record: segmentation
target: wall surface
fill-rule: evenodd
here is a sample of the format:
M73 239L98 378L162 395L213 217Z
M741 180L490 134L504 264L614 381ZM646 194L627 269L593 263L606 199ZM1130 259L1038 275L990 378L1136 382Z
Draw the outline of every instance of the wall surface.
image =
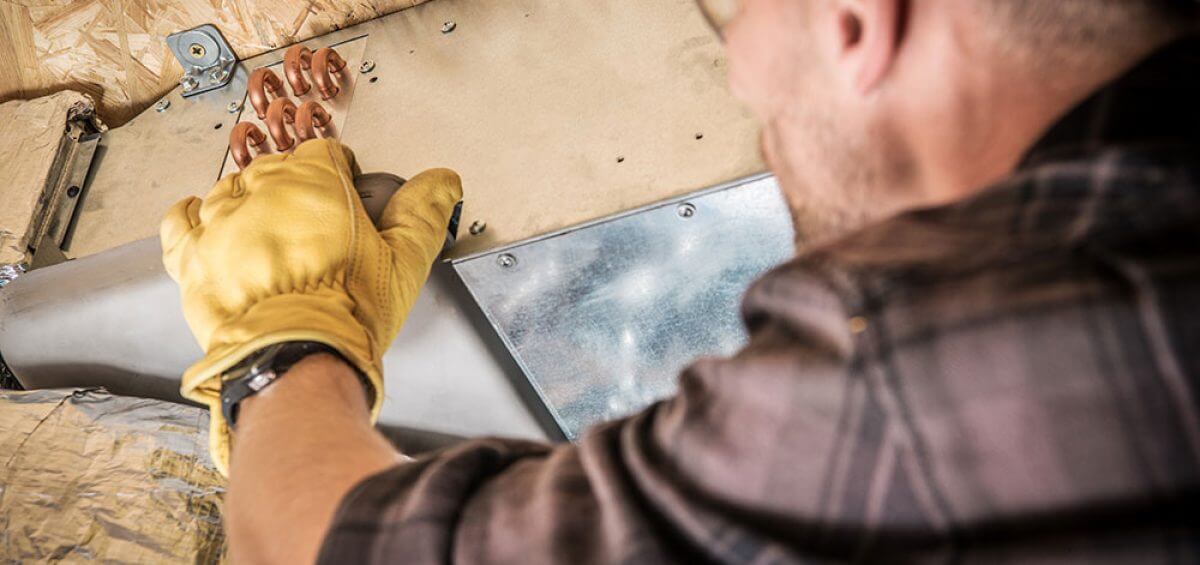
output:
M122 125L176 85L182 70L164 42L166 35L205 23L216 24L242 59L426 2L424 0L17 0L0 2L0 101L33 98L66 89L87 93L97 101L99 116L110 125Z

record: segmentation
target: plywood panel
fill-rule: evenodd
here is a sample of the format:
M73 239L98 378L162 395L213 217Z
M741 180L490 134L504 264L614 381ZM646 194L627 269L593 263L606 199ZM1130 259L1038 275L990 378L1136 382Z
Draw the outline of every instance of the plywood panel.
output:
M87 0L36 2L19 0L0 3L0 101L35 97L68 88L89 94L98 102L99 116L111 125L124 123L175 86L182 70L163 41L168 34L208 22L217 25L242 59L422 3L427 0Z

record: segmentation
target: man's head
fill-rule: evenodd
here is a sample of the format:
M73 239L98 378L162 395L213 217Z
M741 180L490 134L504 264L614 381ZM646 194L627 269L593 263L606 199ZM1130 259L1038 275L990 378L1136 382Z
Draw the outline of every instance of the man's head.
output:
M843 233L873 219L913 207L954 201L1006 176L1037 137L1069 108L1159 46L1182 33L1186 27L1164 0L714 0L702 0L700 5L726 4L731 19L721 27L730 59L730 79L733 90L763 122L762 144L764 156L778 177L794 213L798 236L812 242Z

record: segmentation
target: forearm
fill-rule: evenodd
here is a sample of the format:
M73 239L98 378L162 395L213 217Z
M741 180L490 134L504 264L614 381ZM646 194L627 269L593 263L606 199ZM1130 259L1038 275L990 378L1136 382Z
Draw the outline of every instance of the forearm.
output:
M401 457L369 423L369 408L357 375L339 359L330 355L314 355L301 361L274 384L241 404L230 465L230 483L227 499L227 532L234 562L310 563L315 559L326 530L342 497L359 481L400 461Z

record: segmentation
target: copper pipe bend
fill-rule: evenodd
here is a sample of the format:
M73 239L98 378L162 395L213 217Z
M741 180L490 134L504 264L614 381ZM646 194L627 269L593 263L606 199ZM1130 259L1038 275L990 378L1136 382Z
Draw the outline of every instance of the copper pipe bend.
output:
M265 118L269 102L267 94L268 90L277 97L286 95L282 82L274 72L265 67L260 67L251 74L247 87L249 100L256 111L260 120Z
M265 120L268 131L275 143L276 148L280 151L285 151L293 147L294 141L285 123L294 123L297 108L290 98L275 98L268 107L267 116Z
M254 124L250 122L239 122L232 130L230 136L230 152L235 162L241 170L246 168L253 159L248 143L260 151L266 150L266 135Z
M346 62L333 48L325 47L316 51L312 60L312 72L313 80L321 94L323 99L327 100L336 96L340 90L336 76L346 67Z
M330 124L331 120L331 116L320 103L314 100L310 100L301 104L297 110L294 127L297 136L301 142L317 138L316 128L324 128Z
M302 96L310 90L310 86L304 77L303 70L311 69L313 55L311 50L303 45L297 44L286 50L284 58L284 72L295 96Z

